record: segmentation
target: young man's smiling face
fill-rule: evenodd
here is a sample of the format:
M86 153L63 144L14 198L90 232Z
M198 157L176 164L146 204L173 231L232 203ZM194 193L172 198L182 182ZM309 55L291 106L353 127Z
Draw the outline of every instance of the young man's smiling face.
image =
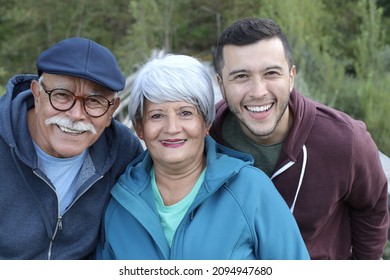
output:
M280 39L276 38L272 38L259 41L253 44L241 46L231 45L224 46L223 51L223 60L222 77L218 76L218 80L223 97L227 102L231 111L237 118L244 133L254 141L260 144L268 145L277 143L283 140L288 133L291 123L288 105L289 97L294 85L295 67L290 70L286 57L283 45Z

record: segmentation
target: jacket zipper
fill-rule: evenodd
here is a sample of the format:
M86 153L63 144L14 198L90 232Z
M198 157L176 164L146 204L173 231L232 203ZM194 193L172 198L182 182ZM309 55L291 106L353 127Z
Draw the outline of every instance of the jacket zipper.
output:
M230 177L225 180L221 185L220 187L214 189L214 191L208 193L207 195L200 199L195 198L187 213L179 224L174 235L170 252L169 259L175 259L176 252L174 251L178 248L174 245L178 242L176 241L178 233L180 235L184 234L179 232L185 232L187 229L189 225L193 220L195 215L196 210L204 201L206 199L216 192L218 189L222 188L228 184L231 178L235 176L238 172L237 173L236 171L232 173ZM205 182L202 183L205 184Z
M58 231L63 229L62 221L62 217L72 206L85 192L91 188L93 184L94 184L104 176L102 175L101 175L93 181L76 199L68 206L67 210L65 210L63 214L59 214L57 218L57 221L53 235L50 239L50 241L48 251L48 260L52 259L51 258L52 252L52 247ZM56 194L55 190L48 181L47 181L34 170L34 174L44 181ZM57 194L56 193L57 201L58 209L58 213L60 213L60 203L59 203Z

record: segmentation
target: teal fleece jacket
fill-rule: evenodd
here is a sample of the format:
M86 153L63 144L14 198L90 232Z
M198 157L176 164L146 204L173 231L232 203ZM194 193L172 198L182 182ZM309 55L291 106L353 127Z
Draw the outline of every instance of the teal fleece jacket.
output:
M129 166L111 191L112 196L105 213L104 222L105 242L98 247L97 252L98 258L107 259L194 259L233 259L237 260L256 259L310 259L296 223L288 207L268 177L261 171L253 166L253 160L251 156L221 146L208 136L206 142L207 168L204 181L195 199L177 229L170 249L161 225L153 196L149 173L153 163L147 150Z

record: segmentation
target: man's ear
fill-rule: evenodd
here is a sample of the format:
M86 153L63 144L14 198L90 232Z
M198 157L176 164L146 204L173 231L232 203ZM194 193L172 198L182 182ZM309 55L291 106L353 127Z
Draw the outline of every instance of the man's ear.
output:
M115 112L118 107L119 107L121 100L119 97L115 97L113 108L113 112Z
M32 92L34 96L35 98L35 96L39 96L40 92L39 88L40 86L38 80L32 80L31 84L30 85L30 89Z
M40 90L40 86L38 80L33 80L30 85L30 89L34 97L34 102L35 110L36 112L39 108L38 103L39 105L39 97L41 92Z
M111 124L113 117L114 113L119 106L120 104L120 99L119 97L115 97L113 102L115 103L110 107L108 112L106 113L109 114L110 114L110 116L107 120L106 128L107 126L108 128Z
M224 100L225 99L226 100L225 96L226 97L225 89L224 87L222 77L221 79L220 75L217 74L217 80L220 90L221 94Z
M291 92L294 86L294 84L296 73L296 67L297 66L293 65L291 70L290 73L289 81L290 83L290 92Z

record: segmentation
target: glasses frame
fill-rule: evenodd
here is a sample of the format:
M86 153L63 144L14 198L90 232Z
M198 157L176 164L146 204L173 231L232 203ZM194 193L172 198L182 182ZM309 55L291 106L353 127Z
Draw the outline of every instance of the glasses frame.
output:
M89 97L83 97L75 95L73 92L67 89L61 88L55 88L51 90L47 90L46 86L41 80L40 82L40 86L41 85L43 90L49 97L49 101L52 107L56 110L61 112L65 112L68 111L73 108L76 103L77 100L81 100L79 101L82 102L84 110L88 116L92 117L93 118L98 118L106 114L111 106L115 104L114 99L111 101L109 100L105 97L101 95L95 95L103 98L108 101L108 105L104 113L101 114L96 116L89 113L88 112L85 104L85 100ZM59 109L53 105L51 98L51 94L56 90L62 90L68 92L72 94L74 98L72 105L67 109Z

